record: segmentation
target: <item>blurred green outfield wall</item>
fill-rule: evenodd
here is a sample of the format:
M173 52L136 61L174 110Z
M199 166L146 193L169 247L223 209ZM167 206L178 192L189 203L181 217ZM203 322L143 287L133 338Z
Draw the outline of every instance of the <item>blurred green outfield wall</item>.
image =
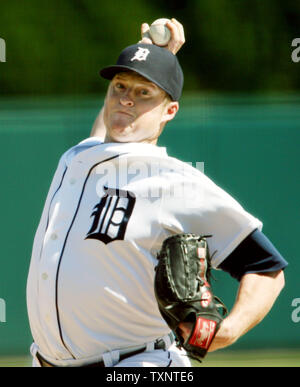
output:
M299 238L299 205L300 183L299 169L300 121L300 95L259 95L255 96L239 95L190 95L183 98L177 118L167 126L160 140L160 145L167 146L169 154L196 165L197 161L204 162L205 173L240 202L249 212L263 220L265 233L289 262L286 272L286 286L271 312L262 323L242 338L232 348L251 348L300 347L300 323L292 321L292 301L300 296L300 260L297 246ZM94 120L103 101L103 96L69 97L0 99L1 173L1 233L0 306L0 354L27 353L32 340L27 319L25 289L33 239L49 186L59 158L64 151L88 136ZM215 271L214 291L231 307L239 284L225 273Z

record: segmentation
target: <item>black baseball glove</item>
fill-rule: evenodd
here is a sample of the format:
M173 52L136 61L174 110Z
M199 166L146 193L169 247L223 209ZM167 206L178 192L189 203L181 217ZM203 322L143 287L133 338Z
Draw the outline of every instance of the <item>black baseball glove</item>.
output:
M164 241L161 249L157 256L158 262L156 269L154 286L155 294L161 314L168 325L174 332L178 347L183 347L186 351L188 356L200 361L204 358L213 339L219 328L227 309L220 299L215 296L212 292L210 283L211 261L206 240L207 236L201 236L183 233L172 236L168 238ZM180 328L178 326L180 322L191 322L193 326L190 336L185 341L182 336ZM222 314L218 311L221 310Z

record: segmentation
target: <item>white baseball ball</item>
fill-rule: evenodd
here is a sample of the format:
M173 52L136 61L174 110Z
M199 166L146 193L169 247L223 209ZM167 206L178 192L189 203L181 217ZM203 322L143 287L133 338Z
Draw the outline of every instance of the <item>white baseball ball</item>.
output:
M159 46L166 46L171 38L171 33L169 29L165 24L171 20L165 18L161 18L156 20L151 24L149 31L150 36L154 44L158 45Z

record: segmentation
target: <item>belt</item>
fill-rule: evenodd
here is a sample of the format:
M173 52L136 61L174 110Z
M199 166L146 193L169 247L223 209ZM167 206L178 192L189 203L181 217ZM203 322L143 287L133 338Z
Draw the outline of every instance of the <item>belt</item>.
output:
M120 361L143 352L148 348L145 344L144 346L127 353L120 353L119 360ZM60 366L54 365L54 364L46 360L42 355L37 352L36 356L40 363L41 367L62 367ZM102 359L101 361L81 366L78 367L82 368L104 367L105 367L104 361ZM161 349L166 350L166 345L164 340L162 339L158 339L154 344L154 349L157 350ZM169 335L169 336L171 340L171 343L174 342L174 338L172 334Z

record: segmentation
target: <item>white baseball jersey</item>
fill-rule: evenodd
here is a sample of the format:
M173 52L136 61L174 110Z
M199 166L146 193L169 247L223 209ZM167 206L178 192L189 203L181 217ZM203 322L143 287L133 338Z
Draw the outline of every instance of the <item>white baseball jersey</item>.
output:
M153 287L157 253L166 237L179 232L213 235L208 240L210 251L213 255L213 264L216 268L254 229L263 227L261 222L247 212L229 195L198 170L174 158L168 156L165 148L139 143L101 143L100 138L89 138L69 150L61 157L48 194L34 241L27 287L27 300L30 325L34 340L42 354L49 359L87 359L108 351L147 343L167 334L170 330L159 313Z

